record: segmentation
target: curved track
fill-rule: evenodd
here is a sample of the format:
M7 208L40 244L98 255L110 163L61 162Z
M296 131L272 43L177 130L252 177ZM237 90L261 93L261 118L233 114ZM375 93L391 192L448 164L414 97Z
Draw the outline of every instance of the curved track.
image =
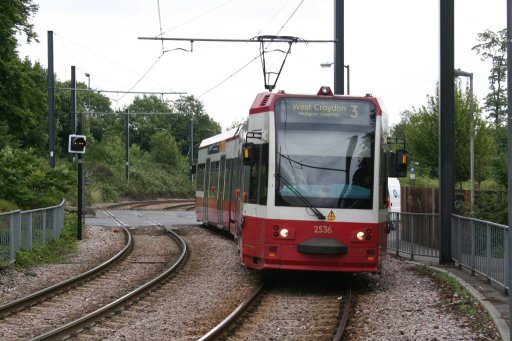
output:
M98 276L110 266L126 257L133 247L133 239L126 227L122 227L125 234L126 243L122 250L120 251L110 259L101 264L96 267L77 276L66 280L17 300L0 306L0 319L27 309L39 303L47 300L57 295L81 284L89 281Z
M153 234L149 235L142 234L134 236L123 226L127 241L126 246L112 259L89 271L76 277L0 307L0 312L2 319L1 330L13 330L17 339L28 339L37 340L66 338L86 330L88 326L98 322L101 318L107 316L128 306L135 300L141 300L143 295L170 276L186 259L187 247L183 239L171 231L165 231L166 237ZM180 251L179 255L175 256L168 251L162 256L161 247L165 250L172 248ZM123 277L131 277L125 281ZM156 252L147 252L148 249Z
M188 250L186 243L179 235L171 231L167 231L169 236L175 240L181 250L180 256L164 271L152 279L112 302L94 311L63 326L35 338L32 340L42 340L60 338L66 338L87 330L90 325L101 323L100 319L108 318L116 314L138 300L143 299L144 295L163 282L181 266L185 261Z
M346 285L341 285L337 288L330 287L325 290L316 288L318 282L312 281L312 286L286 282L272 280L272 284L262 285L252 292L229 316L203 336L200 340L209 340L248 339L258 336L259 338L294 339L341 340L349 315L351 299L351 288Z

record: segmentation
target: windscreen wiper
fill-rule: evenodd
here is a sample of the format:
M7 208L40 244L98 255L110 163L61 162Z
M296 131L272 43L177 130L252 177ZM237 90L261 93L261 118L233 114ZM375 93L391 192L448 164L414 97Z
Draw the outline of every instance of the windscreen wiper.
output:
M283 158L288 160L291 164L292 163L299 165L301 168L303 167L307 168L324 170L333 171L339 171L344 172L347 170L343 169L326 167L322 167L310 165L297 161L290 157L282 154L278 152L279 156Z
M318 218L318 219L325 220L326 218L317 208L313 206L309 200L307 199L282 176L278 173L276 173L276 176L282 181L283 181L286 186L300 199L307 205L307 207L311 209Z

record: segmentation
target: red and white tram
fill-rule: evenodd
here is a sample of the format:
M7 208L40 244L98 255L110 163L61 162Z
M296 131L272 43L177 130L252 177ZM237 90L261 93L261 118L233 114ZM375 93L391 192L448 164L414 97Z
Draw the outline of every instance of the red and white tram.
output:
M200 144L197 169L196 211L198 221L227 230L237 238L241 260L246 266L257 269L281 269L379 273L387 246L388 219L387 198L388 159L393 161L390 169L404 170L406 166L405 150L390 155L385 134L387 127L387 117L380 101L375 97L334 96L328 87L322 87L317 95L295 95L282 92L258 94L250 110L248 119L243 126L207 139Z

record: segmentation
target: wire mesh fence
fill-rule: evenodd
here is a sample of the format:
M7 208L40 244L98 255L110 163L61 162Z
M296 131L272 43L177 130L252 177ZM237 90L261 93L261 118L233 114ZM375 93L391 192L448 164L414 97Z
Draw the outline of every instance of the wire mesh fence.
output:
M31 249L36 246L43 246L52 240L59 238L64 225L65 205L65 199L60 204L55 206L25 211L18 210L4 213L0 213L0 264L11 264L15 261L16 251L21 248L27 249Z

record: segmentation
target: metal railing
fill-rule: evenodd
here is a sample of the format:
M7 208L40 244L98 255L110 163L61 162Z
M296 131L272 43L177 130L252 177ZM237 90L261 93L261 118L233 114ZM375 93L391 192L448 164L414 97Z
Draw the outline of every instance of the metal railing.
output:
M473 275L478 274L486 278L489 283L493 282L507 291L508 273L509 269L508 258L508 226L498 224L473 218L452 215L451 247L452 259L460 267L464 267L470 270ZM440 230L438 214L393 212L390 215L390 232L388 236L388 249L395 251L397 255L406 254L413 261L415 256L439 257L440 243Z
M49 241L59 238L64 225L65 205L65 199L60 204L55 206L44 208L25 211L18 210L4 213L0 213L0 264L11 263L15 262L16 251L21 248L27 249L31 249L36 246L41 246L46 245Z
M388 249L395 250L397 255L404 253L409 254L412 261L415 255L422 256L435 257L439 257L439 231L438 214L420 213L406 213L390 212L390 232L388 236Z
M461 266L468 268L473 274L477 273L485 277L489 283L493 282L500 286L506 290L507 288L509 266L508 265L508 226L498 224L477 219L464 217L456 215L452 215L452 259Z

